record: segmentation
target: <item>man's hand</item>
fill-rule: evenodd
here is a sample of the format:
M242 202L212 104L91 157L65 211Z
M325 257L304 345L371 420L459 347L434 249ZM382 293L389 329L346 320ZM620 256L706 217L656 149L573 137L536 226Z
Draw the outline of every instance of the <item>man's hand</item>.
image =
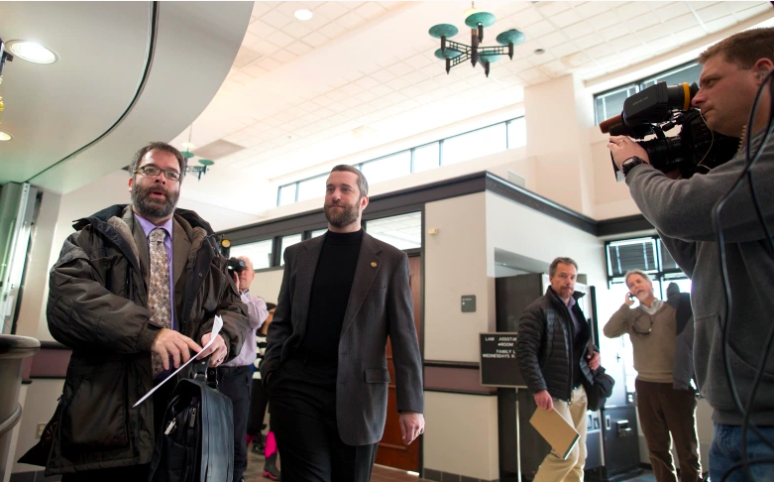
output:
M404 412L400 414L400 425L403 442L406 446L410 444L420 435L424 433L424 426L425 424L423 414L412 412Z
M541 408L545 410L549 411L553 410L553 402L551 396L547 390L543 390L534 394L534 398L537 405Z
M626 136L611 136L607 146L611 153L616 166L620 169L624 161L634 156L640 157L640 158L649 163L649 158L644 148Z
M186 363L190 358L190 349L197 353L201 352L202 347L188 337L181 334L173 329L162 328L156 336L151 346L151 350L160 356L164 370L170 370L169 359L172 356L174 368L178 368L182 363Z
M628 306L632 306L634 303L634 298L632 298L632 293L627 291L625 295L625 304Z
M589 367L593 370L597 370L599 368L600 364L600 356L599 352L596 352L596 351L591 354L587 356L588 363Z
M240 283L239 277L237 273L233 273L232 275L234 280L237 291L237 293L241 294Z
M217 335L212 345L206 350L201 351L197 357L199 359L203 358L210 354L213 354L208 365L212 367L216 367L223 363L229 352L221 335ZM208 333L203 335L201 341L202 346L205 346L210 341L212 334Z

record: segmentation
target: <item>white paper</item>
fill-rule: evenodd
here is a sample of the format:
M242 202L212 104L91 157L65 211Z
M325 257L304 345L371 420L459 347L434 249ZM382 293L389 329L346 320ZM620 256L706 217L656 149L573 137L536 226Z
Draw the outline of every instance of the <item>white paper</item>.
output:
M184 368L198 357L198 353L196 356L190 358L185 364L181 365L178 369L157 385L133 405L133 408L137 407L152 395L160 387L174 377ZM210 340L202 349L202 351L206 351L213 343L223 326L223 319L218 315L215 316L212 332Z

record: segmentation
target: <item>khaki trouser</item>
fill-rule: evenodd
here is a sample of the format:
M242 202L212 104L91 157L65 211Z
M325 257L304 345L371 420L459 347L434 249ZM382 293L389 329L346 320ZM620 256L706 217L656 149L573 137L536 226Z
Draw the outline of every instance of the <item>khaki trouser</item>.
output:
M670 449L674 439L681 470L680 479L684 482L698 482L701 478L701 469L699 451L699 444L696 427L695 415L697 403L693 390L675 390L671 383L656 383L636 380L637 406L641 428L647 444L651 463L655 477L658 482L674 482L678 481Z
M583 482L584 474L583 470L586 458L587 416L586 418L588 401L585 390L582 385L572 392L572 399L570 403L553 398L554 409L566 420L572 424L580 435L578 442L565 461L552 453L548 454L540 466L532 482Z

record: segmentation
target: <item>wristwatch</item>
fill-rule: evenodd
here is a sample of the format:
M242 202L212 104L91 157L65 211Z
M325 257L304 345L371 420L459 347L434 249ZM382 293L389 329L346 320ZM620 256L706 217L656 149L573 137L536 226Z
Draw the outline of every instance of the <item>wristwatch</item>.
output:
M634 166L642 164L647 164L647 162L641 158L636 156L634 156L627 159L623 162L621 166L621 170L625 177L628 173Z

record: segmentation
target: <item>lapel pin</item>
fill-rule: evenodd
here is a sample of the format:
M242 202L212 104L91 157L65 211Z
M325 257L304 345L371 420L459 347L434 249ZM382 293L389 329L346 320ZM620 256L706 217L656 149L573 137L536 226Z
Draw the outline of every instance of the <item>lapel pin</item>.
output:
M375 262L371 262L371 267L375 268L377 267L377 263Z

